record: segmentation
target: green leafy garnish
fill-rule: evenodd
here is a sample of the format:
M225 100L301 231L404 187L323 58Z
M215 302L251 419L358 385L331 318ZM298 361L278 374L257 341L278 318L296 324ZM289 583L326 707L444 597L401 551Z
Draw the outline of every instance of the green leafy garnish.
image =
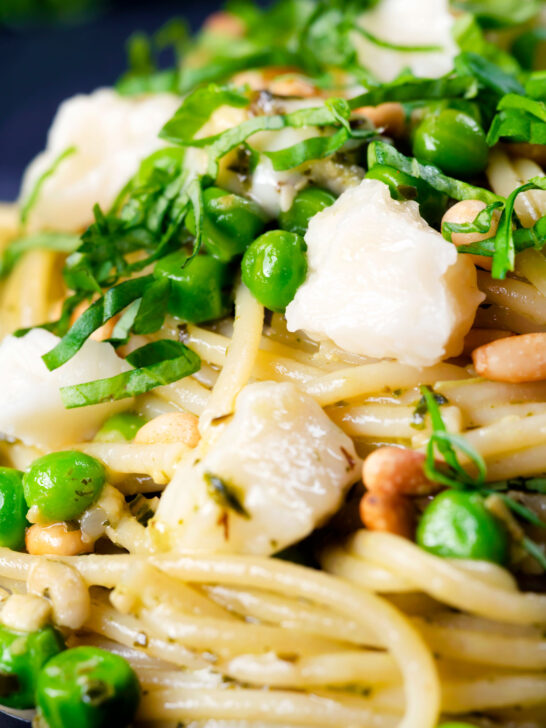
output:
M514 204L517 196L521 193L533 189L541 189L546 190L546 177L535 178L513 191L507 198L495 237L495 252L493 256L492 276L495 278L504 279L507 272L514 269L515 253L515 245L512 227L512 220Z
M521 70L517 61L512 55L504 51L498 46L493 43L488 41L476 17L470 13L465 13L456 19L453 30L453 35L461 51L469 51L480 55L498 66L504 71L517 74Z
M497 112L491 124L487 137L487 143L491 146L495 145L501 138L516 142L523 142L546 145L546 103L515 94L508 94L501 99L497 107Z
M425 425L426 416L428 409L426 398L423 395L418 402L413 412L410 425L413 429L424 429ZM432 393L439 407L448 403L448 399L441 394L437 393Z
M128 71L116 82L116 90L122 95L133 95L147 93L176 92L179 85L179 73L178 66L189 44L189 29L185 21L176 18L169 21L151 37L141 32L134 32L127 41ZM169 47L173 48L176 64L174 68L163 70L159 70L157 56L159 52Z
M379 38L364 28L360 25L356 24L354 29L371 43L379 47L400 52L440 52L443 50L443 46L433 45L409 45L399 44Z
M213 84L204 87L198 88L186 97L180 107L174 115L164 126L161 131L160 136L165 140L176 144L182 141L189 142L209 119L215 110L222 106L245 107L250 103L247 96L239 93L234 89Z
M431 419L432 433L427 446L427 455L424 468L426 475L429 479L447 486L460 489L466 486L475 487L481 487L485 481L486 471L485 463L481 455L472 449L461 436L448 432L442 418L439 406L430 387L422 386L421 391ZM472 476L460 465L457 454L457 449L464 453L476 467L478 473L477 477ZM448 468L438 468L435 459L435 447L445 459Z
M32 209L38 200L42 188L47 179L54 174L65 159L76 153L77 149L75 146L70 146L60 153L46 170L40 175L22 206L20 213L21 224L25 225Z
M141 299L132 324L131 330L136 334L144 335L153 333L159 330L163 324L167 312L167 308L170 291L170 280L166 278L157 279L146 288Z
M89 306L86 310L77 320L57 345L42 357L44 362L50 371L54 370L64 364L76 354L91 335L95 331L135 300L143 295L148 287L154 283L155 279L151 275L126 281L110 289L100 298Z
M215 500L222 508L232 510L241 516L248 519L250 515L244 506L241 498L236 487L228 483L220 477L211 473L205 473L204 477L207 484L207 489L209 496Z
M511 49L514 56L523 68L531 70L536 67L542 47L546 44L546 27L537 27L526 31L519 36L514 42Z
M69 409L128 398L143 394L151 389L177 381L198 371L201 364L198 355L181 343L169 340L161 340L146 345L136 350L127 356L126 361L136 368L112 377L81 384L63 387L60 391L64 406Z
M525 91L523 87L513 74L503 70L495 63L474 52L466 51L460 54L455 60L455 65L458 72L462 74L468 74L474 77L484 89L488 90L499 96L501 96L512 93L517 94L524 94Z
M541 6L541 0L499 0L452 0L452 6L462 9L475 15L483 27L488 28L503 28L521 24L526 22L536 16L540 10Z
M74 234L55 232L42 232L24 236L11 241L2 254L0 258L0 278L9 274L19 259L26 253L32 250L48 250L66 253L70 253L76 250L80 243L80 238Z
M427 446L424 472L429 479L450 488L475 490L485 497L496 494L510 510L523 520L536 527L546 528L546 522L542 521L535 513L502 491L516 481L504 481L500 483L485 484L487 471L484 459L462 436L448 432L442 417L439 406L431 389L427 386L421 386L421 391L426 403L433 430ZM525 536L520 544L546 571L546 557L537 544ZM460 464L457 451L462 452L475 467L476 475L472 475ZM444 459L445 465L438 466L435 459L436 447ZM545 480L536 478L536 486L540 493Z
M490 230L495 212L504 207L504 203L499 200L488 205L481 211L477 215L472 222L462 223L444 223L442 227L442 232L445 239L451 242L453 233L464 233L462 234L474 233L485 234Z
M406 156L387 143L379 141L373 141L368 148L368 167L371 168L379 164L388 165L427 182L430 186L456 200L477 199L489 204L499 202L504 202L504 198L484 188L474 186L460 180L445 175L435 166L420 163L417 159Z

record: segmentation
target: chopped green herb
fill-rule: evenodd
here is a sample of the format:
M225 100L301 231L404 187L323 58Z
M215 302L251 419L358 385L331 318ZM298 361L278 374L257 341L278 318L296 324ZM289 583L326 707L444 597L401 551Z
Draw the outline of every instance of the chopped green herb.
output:
M428 386L422 386L421 390L426 403L432 421L433 431L428 443L424 470L429 479L447 486L448 488L474 490L485 497L494 493L501 497L506 506L524 520L534 526L546 528L546 524L532 511L509 496L499 491L499 484L485 484L486 472L486 465L481 455L471 447L465 439L461 436L448 432L442 418L440 410L432 391ZM536 560L546 571L546 557L538 545L528 538L524 537L521 544ZM472 476L459 462L457 450L466 455L476 468L477 476ZM443 456L446 464L440 469L435 463L435 446Z
M40 175L27 198L24 202L21 209L20 216L22 225L26 224L29 215L39 198L42 188L47 179L54 174L65 159L77 152L76 146L70 146L60 153L46 170Z
M417 159L406 156L396 150L393 146L381 141L372 141L368 148L368 167L371 168L379 164L388 165L427 182L430 186L456 200L477 199L489 204L497 202L505 202L503 198L487 189L474 186L460 180L444 175L437 167L420 163Z
M127 372L108 378L61 388L61 396L64 406L68 409L117 400L140 395L158 386L169 384L198 371L201 364L199 357L182 343L169 340L161 340L146 345L132 352L126 359L135 368Z
M55 232L41 232L15 239L11 241L4 251L0 259L0 278L9 274L19 259L27 252L34 250L49 250L58 252L71 253L76 250L80 243L80 238L74 234Z
M418 402L413 412L410 425L413 429L424 429L428 408L427 401L423 395ZM440 406L447 404L449 400L439 393L432 393L437 404Z
M250 515L246 509L236 487L228 483L219 476L209 473L205 473L204 477L207 484L207 490L211 498L217 502L222 508L232 510L241 516L248 519Z

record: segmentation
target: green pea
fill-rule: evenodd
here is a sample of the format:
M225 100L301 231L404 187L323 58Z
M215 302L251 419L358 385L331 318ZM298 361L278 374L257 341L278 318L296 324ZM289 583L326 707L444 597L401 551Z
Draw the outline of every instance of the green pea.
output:
M242 280L257 300L272 311L282 312L293 298L297 290L304 280L307 273L306 246L303 238L299 234L278 230L274 230L264 234L254 241L247 250L242 260Z
M438 227L447 206L447 196L436 191L426 182L387 165L375 165L366 174L366 179L376 179L388 185L392 198L399 201L410 200L416 200L419 204L421 216L431 225Z
M186 266L187 255L182 251L177 251L159 260L155 267L154 273L155 277L167 277L171 279L171 291L168 307L169 312L174 316L188 322L195 323L200 323L213 320L223 316L229 311L229 297L225 292L225 288L230 284L230 272L228 266L215 258L207 255L197 255Z
M0 546L16 550L23 549L25 541L25 529L28 524L26 519L27 509L23 491L23 473L12 468L0 467Z
M258 205L250 200L217 187L208 187L203 194L203 242L205 250L213 256L224 262L228 262L237 256L242 255L248 246L262 230L265 224L265 218ZM191 210L186 219L186 227L195 236L195 216Z
M125 413L117 413L105 421L93 439L98 442L104 442L111 443L129 441L133 439L140 428L147 422L143 415L135 413L123 412Z
M16 632L0 626L0 704L17 709L28 709L34 707L36 687L40 671L45 663L64 649L64 644L60 635L51 627L47 626L40 630L28 633Z
M99 648L82 646L70 649L58 655L48 662L40 674L37 689L38 717L50 728L124 728L132 722L139 704L140 690L136 675L125 659Z
M483 560L504 564L508 558L509 548L507 532L502 523L492 515L485 505L483 497L476 493L467 491L447 490L435 497L423 513L417 531L417 543L424 549L441 557Z
M336 198L332 193L320 188L308 187L297 194L289 210L280 213L278 220L281 228L288 231L296 233L303 236L307 231L310 219L320 211L330 206L334 203Z
M482 116L479 105L472 101L464 99L443 99L441 100L424 102L416 102L413 106L411 113L411 138L420 123L427 117L434 114L438 114L447 109L451 109L462 112L475 120L479 125L483 127Z
M100 462L93 457L77 451L63 451L46 455L34 461L23 477L24 497L29 508L36 507L41 517L46 521L51 522L72 520L78 517L97 500L105 482L105 471Z
M466 722L460 722L456 721L458 722L452 722L442 723L442 724L437 727L439 728L476 728L475 724L470 724Z
M480 125L470 116L460 111L453 109L446 109L437 114L431 114L425 118L415 131L413 139L413 155L421 161L433 164L449 175L468 177L482 172L487 164L489 150L484 132Z

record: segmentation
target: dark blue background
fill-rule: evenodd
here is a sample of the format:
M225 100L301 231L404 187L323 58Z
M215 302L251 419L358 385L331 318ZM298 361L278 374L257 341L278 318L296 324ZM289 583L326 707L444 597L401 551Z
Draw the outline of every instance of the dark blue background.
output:
M157 0L115 2L110 0L109 6L93 19L67 25L55 24L14 30L0 27L0 200L11 200L17 196L22 172L29 161L44 147L47 131L59 102L77 92L88 92L102 85L111 85L125 68L124 41L135 30L153 31L172 16L185 16L194 28L198 27L207 14L221 6L220 0L202 0L198 2Z

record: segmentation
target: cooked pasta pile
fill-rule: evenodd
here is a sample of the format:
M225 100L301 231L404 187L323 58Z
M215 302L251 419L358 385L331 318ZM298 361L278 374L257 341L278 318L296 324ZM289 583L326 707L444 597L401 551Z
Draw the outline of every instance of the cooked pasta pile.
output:
M118 85L128 119L158 94L163 105L156 126L170 146L133 138L137 176L128 164L110 195L105 186L110 171L99 155L72 168L92 124L93 97L81 97L73 121L66 105L43 158L27 173L22 204L0 207L0 324L4 350L0 422L2 466L24 472L26 547L0 548L1 628L24 633L54 624L69 647L94 646L124 657L136 672L142 692L135 725L203 728L343 727L432 728L447 720L485 728L540 728L546 725L546 614L545 565L546 374L518 375L536 362L535 350L524 350L509 377L496 375L499 360L487 359L483 372L475 351L522 334L546 334L545 180L543 95L528 90L545 80L483 34L485 10L460 14L458 69L425 35L415 41L379 30L380 12L394 12L395 3L386 0L363 15L355 43L361 59L332 60L325 49L335 42L318 22L334 25L349 9L317 3L302 49L314 48L313 64L300 66L290 41L266 52L267 22L279 33L288 2L261 16L247 5L213 17L185 58L175 98L171 72L131 70ZM502 127L487 151L483 171L458 175L433 160L409 156L411 118L425 124L427 104L439 115L451 109L499 125L516 108L516 119L532 117L535 128ZM504 558L436 552L418 539L423 520L438 497L458 490L475 493L502 533ZM106 481L76 515L46 518L44 501L32 497L31 473L44 454L79 451L104 467ZM366 476L366 457L392 447L417 455L420 490L377 494ZM269 290L248 251L278 228L291 235L290 265ZM229 234L217 233L211 189L251 204ZM188 313L189 288L174 288L203 259L214 262L202 275L211 316ZM332 196L300 230L285 218L306 188ZM405 215L396 250L410 250L400 273L388 247L389 225ZM450 209L476 198L482 205L450 229L439 225ZM305 232L307 267L285 303L280 295L299 264ZM441 216L425 224L424 185L440 198ZM323 275L329 287L344 259L355 272L324 300ZM353 303L366 308L360 330L345 311L334 336L336 310ZM384 257L392 285L373 299L359 299L359 287L372 297ZM464 23L480 37L483 66L465 45ZM423 235L435 235L430 251L414 265L412 248ZM373 246L377 230L385 231L376 257L363 262L357 255ZM437 81L421 79L427 52L435 58ZM102 119L116 98L101 90ZM379 167L404 175L394 188ZM376 222L366 199L385 207ZM104 145L115 151L117 141L103 128ZM538 20L532 15L520 31L532 34ZM434 246L442 246L447 262L435 262ZM63 205L70 208L70 223L63 224Z

